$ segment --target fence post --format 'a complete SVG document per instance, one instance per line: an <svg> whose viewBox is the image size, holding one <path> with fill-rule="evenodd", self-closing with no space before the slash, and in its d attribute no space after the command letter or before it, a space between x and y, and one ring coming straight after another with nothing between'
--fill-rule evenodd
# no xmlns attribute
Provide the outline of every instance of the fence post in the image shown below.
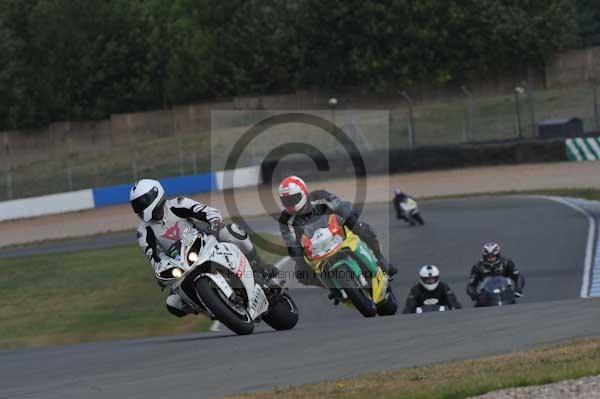
<svg viewBox="0 0 600 399"><path fill-rule="evenodd" d="M331 112L331 120L332 124L336 125L336 115L335 113L338 102L337 98L336 98L333 97L328 100L328 104L330 108Z"/></svg>
<svg viewBox="0 0 600 399"><path fill-rule="evenodd" d="M197 158L196 153L194 150L192 153L192 163L193 173L194 175L198 173L197 170Z"/></svg>
<svg viewBox="0 0 600 399"><path fill-rule="evenodd" d="M517 86L514 91L515 99L515 104L516 122L516 126L517 134L518 138L522 138L521 120L520 111L520 100L519 95L523 92L523 88L519 86Z"/></svg>
<svg viewBox="0 0 600 399"><path fill-rule="evenodd" d="M67 157L67 181L68 191L73 191L73 178L72 174L71 155L73 151L72 150L72 139L70 133L71 132L68 132L67 145L68 150Z"/></svg>
<svg viewBox="0 0 600 399"><path fill-rule="evenodd" d="M465 96L467 100L466 129L466 138L465 136L467 142L472 142L474 138L473 137L473 102L471 94L466 87L467 86L462 86L461 89Z"/></svg>
<svg viewBox="0 0 600 399"><path fill-rule="evenodd" d="M185 162L184 157L183 149L182 140L180 136L177 124L175 111L172 108L170 111L172 126L173 134L176 138L178 155L179 168L179 172L180 176L184 176L185 172L184 163Z"/></svg>
<svg viewBox="0 0 600 399"><path fill-rule="evenodd" d="M4 131L4 143L5 165L6 165L5 170L5 184L7 199L12 199L14 195L13 192L12 164L11 159L12 156L10 148L8 131Z"/></svg>
<svg viewBox="0 0 600 399"><path fill-rule="evenodd" d="M598 92L599 82L595 80L593 82L592 80L593 88L592 86L593 92L593 99L594 113L594 117L596 126L597 127L595 128L600 130L600 112L598 102Z"/></svg>
<svg viewBox="0 0 600 399"><path fill-rule="evenodd" d="M138 180L138 176L137 153L136 148L134 145L130 126L129 119L127 121L127 136L129 145L132 150L130 151L131 157L131 161L132 181L135 181L134 182ZM127 118L129 118L130 117L128 115Z"/></svg>
<svg viewBox="0 0 600 399"><path fill-rule="evenodd" d="M400 93L407 103L408 107L409 115L408 132L408 136L409 148L414 148L416 144L416 136L414 127L414 123L413 104L412 100L406 91L403 91Z"/></svg>
<svg viewBox="0 0 600 399"><path fill-rule="evenodd" d="M531 137L535 137L537 136L537 132L535 119L533 99L533 95L532 90L528 83L526 81L522 81L522 85L525 89L528 104L530 121Z"/></svg>

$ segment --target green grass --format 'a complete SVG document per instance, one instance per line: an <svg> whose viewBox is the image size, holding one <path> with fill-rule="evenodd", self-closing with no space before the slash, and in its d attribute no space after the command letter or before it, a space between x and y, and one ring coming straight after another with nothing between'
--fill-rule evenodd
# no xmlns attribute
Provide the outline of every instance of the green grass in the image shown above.
<svg viewBox="0 0 600 399"><path fill-rule="evenodd" d="M460 361L426 367L413 368L374 374L367 374L353 378L288 388L284 387L268 392L231 396L237 399L269 399L284 398L297 399L320 398L361 399L365 398L392 399L463 399L504 388L544 384L587 376L600 374L600 339L591 339L523 352L474 360Z"/></svg>
<svg viewBox="0 0 600 399"><path fill-rule="evenodd" d="M531 195L552 196L569 197L600 201L600 190L589 188L583 189L558 189L536 190L512 191L493 192L489 193L484 192L476 193L463 194L440 196L422 197L417 199L426 200L435 200L444 199L463 198L485 196L499 196L522 195Z"/></svg>
<svg viewBox="0 0 600 399"><path fill-rule="evenodd" d="M188 316L180 319L172 316L165 309L166 292L162 293L155 281L152 269L138 245L124 247L51 255L34 256L0 260L2 275L0 282L0 349L14 348L178 334L206 331L211 321L201 316ZM262 254L265 259L272 262L277 259L272 255Z"/></svg>

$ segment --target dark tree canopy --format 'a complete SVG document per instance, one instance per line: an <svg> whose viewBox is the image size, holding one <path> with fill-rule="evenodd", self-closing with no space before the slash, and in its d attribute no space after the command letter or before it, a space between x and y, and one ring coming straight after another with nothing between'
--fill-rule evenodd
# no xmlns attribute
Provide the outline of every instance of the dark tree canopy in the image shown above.
<svg viewBox="0 0 600 399"><path fill-rule="evenodd" d="M224 96L281 92L304 88L332 88L357 85L376 90L425 82L441 85L477 74L491 73L525 65L541 66L555 51L570 47L600 43L599 0L384 0L378 1L348 0L171 0L0 0L0 128L7 129L45 125L51 121L103 118L112 113L147 110Z"/></svg>

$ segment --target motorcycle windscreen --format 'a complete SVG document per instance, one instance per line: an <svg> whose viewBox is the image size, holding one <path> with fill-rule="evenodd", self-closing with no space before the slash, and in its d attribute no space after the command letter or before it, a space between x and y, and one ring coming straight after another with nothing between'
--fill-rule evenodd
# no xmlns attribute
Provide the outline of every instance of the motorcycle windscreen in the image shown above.
<svg viewBox="0 0 600 399"><path fill-rule="evenodd" d="M514 303L514 294L511 283L507 278L501 277L494 277L487 280L482 287L482 290L478 300L479 306L497 306L501 304L509 304Z"/></svg>
<svg viewBox="0 0 600 399"><path fill-rule="evenodd" d="M317 260L328 256L336 251L340 247L344 240L344 232L336 215L322 215L310 223L305 226L303 235L301 241L304 253L308 258Z"/></svg>

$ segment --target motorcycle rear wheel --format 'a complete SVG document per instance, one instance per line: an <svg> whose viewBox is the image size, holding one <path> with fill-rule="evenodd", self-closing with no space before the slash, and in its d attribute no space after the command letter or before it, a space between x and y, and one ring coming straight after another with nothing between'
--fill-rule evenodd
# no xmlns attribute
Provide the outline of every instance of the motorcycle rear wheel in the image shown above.
<svg viewBox="0 0 600 399"><path fill-rule="evenodd" d="M208 309L212 312L216 319L225 325L225 326L239 335L247 335L252 333L254 328L254 323L247 311L245 311L245 315L242 317L235 311L224 301L216 290L218 289L209 278L199 278L195 283L197 294Z"/></svg>
<svg viewBox="0 0 600 399"><path fill-rule="evenodd" d="M387 316L396 314L398 307L398 303L394 293L390 288L388 296L385 302L378 304L377 311L378 315L383 316Z"/></svg>

